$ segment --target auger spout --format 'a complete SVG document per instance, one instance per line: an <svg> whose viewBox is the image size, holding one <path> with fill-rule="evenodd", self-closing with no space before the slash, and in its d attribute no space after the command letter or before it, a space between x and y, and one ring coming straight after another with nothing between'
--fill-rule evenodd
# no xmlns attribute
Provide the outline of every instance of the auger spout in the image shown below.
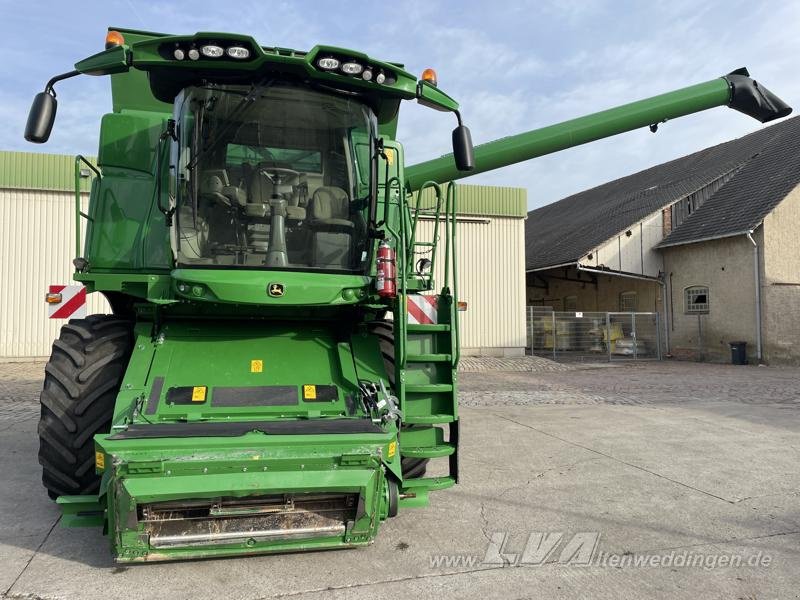
<svg viewBox="0 0 800 600"><path fill-rule="evenodd" d="M478 145L474 148L475 169L467 172L457 170L452 154L406 167L407 186L412 190L418 190L427 180L441 183L485 172L646 126L656 126L662 122L720 106L728 106L764 123L790 114L792 109L778 97L750 77L746 69L742 68L716 79L538 129Z"/></svg>

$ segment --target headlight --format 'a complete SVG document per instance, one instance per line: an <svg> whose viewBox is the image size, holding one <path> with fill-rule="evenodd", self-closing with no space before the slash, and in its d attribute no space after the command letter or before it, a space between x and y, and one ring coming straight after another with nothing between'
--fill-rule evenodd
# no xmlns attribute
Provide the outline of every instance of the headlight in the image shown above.
<svg viewBox="0 0 800 600"><path fill-rule="evenodd" d="M360 74L363 70L363 66L361 64L354 62L347 62L341 65L341 70L342 72L349 75L356 75Z"/></svg>
<svg viewBox="0 0 800 600"><path fill-rule="evenodd" d="M318 67L324 70L334 70L338 68L340 63L338 59L331 57L325 57L319 59L317 63Z"/></svg>
<svg viewBox="0 0 800 600"><path fill-rule="evenodd" d="M216 58L221 56L225 53L222 47L214 45L203 45L200 50L203 56L211 58Z"/></svg>
<svg viewBox="0 0 800 600"><path fill-rule="evenodd" d="M195 48L191 48L188 52L188 57L192 60L198 60L199 56L199 51Z"/></svg>
<svg viewBox="0 0 800 600"><path fill-rule="evenodd" d="M386 79L385 73L384 75L383 71L379 72L375 79L375 81L379 84L383 84Z"/></svg>
<svg viewBox="0 0 800 600"><path fill-rule="evenodd" d="M237 59L244 59L249 58L250 52L247 48L239 46L231 46L226 49L226 52L229 57Z"/></svg>
<svg viewBox="0 0 800 600"><path fill-rule="evenodd" d="M182 60L185 58L185 54L183 50L179 48L176 48L173 53L174 58L178 60Z"/></svg>
<svg viewBox="0 0 800 600"><path fill-rule="evenodd" d="M373 76L373 72L369 69L365 69L362 74L362 78L366 81L370 81Z"/></svg>

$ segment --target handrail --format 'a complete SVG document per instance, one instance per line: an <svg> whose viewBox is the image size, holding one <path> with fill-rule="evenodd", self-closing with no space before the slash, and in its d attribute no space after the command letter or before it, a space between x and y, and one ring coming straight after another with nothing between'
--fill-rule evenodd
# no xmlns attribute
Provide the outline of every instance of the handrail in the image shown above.
<svg viewBox="0 0 800 600"><path fill-rule="evenodd" d="M456 244L457 210L457 186L456 182L449 182L446 193L446 209L451 228L446 240L446 252L451 253L452 271L452 295L451 320L452 338L454 342L452 350L452 368L457 368L460 358L460 335L458 301L457 248ZM446 270L445 283L449 281L449 272L450 261L446 261L445 266Z"/></svg>
<svg viewBox="0 0 800 600"><path fill-rule="evenodd" d="M439 222L441 213L442 197L441 188L439 184L432 181L424 183L417 192L417 197L411 234L409 241L409 249L410 250L412 263L414 254L413 248L416 243L416 235L420 212L422 211L421 202L421 198L422 194L426 188L430 187L434 189L435 197L435 205L434 224L432 238L431 258L430 273L429 278L433 277L436 262L437 250L437 241L439 237ZM409 263L408 267L412 273L415 265Z"/></svg>
<svg viewBox="0 0 800 600"><path fill-rule="evenodd" d="M80 221L81 217L85 218L89 221L94 221L91 217L81 211L81 165L82 163L89 167L95 174L98 180L102 180L102 175L99 170L82 155L76 155L74 164L75 166L75 223L76 227L75 256L78 257L82 254L80 246L81 240L81 232Z"/></svg>

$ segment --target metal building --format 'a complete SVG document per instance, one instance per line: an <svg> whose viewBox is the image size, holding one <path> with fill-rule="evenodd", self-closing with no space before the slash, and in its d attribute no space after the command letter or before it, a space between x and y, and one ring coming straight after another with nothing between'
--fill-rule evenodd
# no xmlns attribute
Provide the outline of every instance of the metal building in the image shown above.
<svg viewBox="0 0 800 600"><path fill-rule="evenodd" d="M47 319L44 297L49 285L72 283L76 220L75 161L73 156L63 155L0 151L0 307L0 360L21 360L46 357L63 321ZM461 313L461 338L464 354L480 354L500 356L522 355L525 344L525 285L524 222L526 215L526 190L517 188L459 185L457 248L460 300L467 302L467 311ZM89 294L88 314L111 311L100 294ZM88 178L80 178L82 207L85 213L88 200ZM433 223L429 220L420 226L424 232L431 232Z"/></svg>

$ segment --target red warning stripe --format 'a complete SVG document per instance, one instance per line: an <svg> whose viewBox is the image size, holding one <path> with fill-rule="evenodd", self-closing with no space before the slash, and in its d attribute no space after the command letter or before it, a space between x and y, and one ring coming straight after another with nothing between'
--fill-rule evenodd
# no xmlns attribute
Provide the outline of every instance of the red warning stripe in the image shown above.
<svg viewBox="0 0 800 600"><path fill-rule="evenodd" d="M432 320L427 316L417 304L410 300L409 300L407 304L408 313L411 315L415 322L422 324L432 324Z"/></svg>
<svg viewBox="0 0 800 600"><path fill-rule="evenodd" d="M436 296L427 296L414 294L408 297L407 305L407 309L409 316L409 322L421 324L435 324L436 320L435 317L438 303ZM430 306L426 309L424 305Z"/></svg>
<svg viewBox="0 0 800 600"><path fill-rule="evenodd" d="M63 285L50 285L49 288L49 293L59 293L67 286Z"/></svg>
<svg viewBox="0 0 800 600"><path fill-rule="evenodd" d="M79 308L86 303L87 294L85 288L81 288L78 293L61 306L58 309L50 318L67 318L75 312ZM66 286L50 286L51 293L58 293Z"/></svg>

